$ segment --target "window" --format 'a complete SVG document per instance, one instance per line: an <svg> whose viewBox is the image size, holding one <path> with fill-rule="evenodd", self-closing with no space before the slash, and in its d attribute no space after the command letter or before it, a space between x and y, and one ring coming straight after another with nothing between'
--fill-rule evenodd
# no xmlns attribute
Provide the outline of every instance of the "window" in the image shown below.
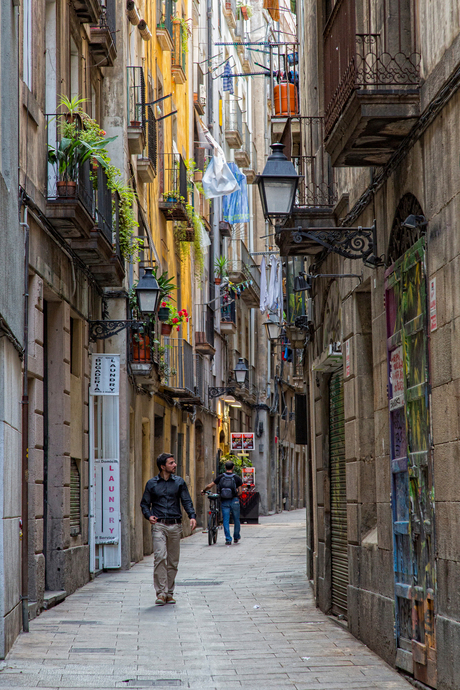
<svg viewBox="0 0 460 690"><path fill-rule="evenodd" d="M23 80L27 87L32 91L32 60L33 56L32 45L32 0L24 0L23 3Z"/></svg>
<svg viewBox="0 0 460 690"><path fill-rule="evenodd" d="M70 488L70 532L71 536L76 536L81 533L81 478L77 460L71 457Z"/></svg>

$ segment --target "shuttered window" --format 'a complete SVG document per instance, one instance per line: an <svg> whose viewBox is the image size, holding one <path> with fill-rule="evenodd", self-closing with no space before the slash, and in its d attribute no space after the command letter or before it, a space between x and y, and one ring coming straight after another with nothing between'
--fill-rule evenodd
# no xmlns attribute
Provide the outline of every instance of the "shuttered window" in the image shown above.
<svg viewBox="0 0 460 690"><path fill-rule="evenodd" d="M330 485L331 517L331 589L332 609L334 613L347 615L348 558L347 553L347 510L346 487L346 465L345 460L343 374L343 370L341 369L331 376L330 385Z"/></svg>
<svg viewBox="0 0 460 690"><path fill-rule="evenodd" d="M70 530L71 536L75 536L81 533L81 477L77 461L73 458L71 458L70 489Z"/></svg>

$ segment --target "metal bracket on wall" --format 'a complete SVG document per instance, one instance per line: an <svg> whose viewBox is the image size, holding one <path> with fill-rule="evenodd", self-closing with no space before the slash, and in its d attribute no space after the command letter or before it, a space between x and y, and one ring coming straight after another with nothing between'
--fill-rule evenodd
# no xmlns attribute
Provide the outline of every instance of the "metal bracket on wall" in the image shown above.
<svg viewBox="0 0 460 690"><path fill-rule="evenodd" d="M235 392L235 388L226 386L227 387L208 387L208 394L209 398L214 398L219 397L222 395L233 395Z"/></svg>
<svg viewBox="0 0 460 690"><path fill-rule="evenodd" d="M313 241L319 244L329 251L349 259L361 259L367 266L375 268L384 265L384 263L381 257L375 256L374 252L376 248L376 220L371 227L326 227L314 229L305 229L301 227L295 228L291 230L292 241L297 244L301 244L306 240Z"/></svg>
<svg viewBox="0 0 460 690"><path fill-rule="evenodd" d="M142 326L142 322L130 319L132 320L101 320L89 321L89 336L91 341L102 340L112 337L124 329L128 328L133 325Z"/></svg>

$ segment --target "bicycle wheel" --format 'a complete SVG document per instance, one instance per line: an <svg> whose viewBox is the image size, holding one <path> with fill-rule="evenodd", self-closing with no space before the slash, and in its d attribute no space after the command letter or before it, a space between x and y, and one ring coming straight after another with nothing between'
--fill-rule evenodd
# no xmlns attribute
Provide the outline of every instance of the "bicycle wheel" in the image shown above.
<svg viewBox="0 0 460 690"><path fill-rule="evenodd" d="M208 545L212 546L213 542L213 515L209 515L208 522Z"/></svg>
<svg viewBox="0 0 460 690"><path fill-rule="evenodd" d="M215 513L213 516L213 542L214 544L217 542L218 530L217 516Z"/></svg>

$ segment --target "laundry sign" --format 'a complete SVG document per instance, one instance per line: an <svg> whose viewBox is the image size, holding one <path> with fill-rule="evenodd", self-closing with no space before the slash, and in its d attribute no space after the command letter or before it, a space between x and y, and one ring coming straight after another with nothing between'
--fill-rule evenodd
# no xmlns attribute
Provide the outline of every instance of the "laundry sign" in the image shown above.
<svg viewBox="0 0 460 690"><path fill-rule="evenodd" d="M403 350L402 345L391 352L390 359L390 382L391 388L390 411L400 408L404 405L404 371Z"/></svg>
<svg viewBox="0 0 460 690"><path fill-rule="evenodd" d="M92 354L92 363L90 395L119 395L119 383L120 355L104 354Z"/></svg>
<svg viewBox="0 0 460 690"><path fill-rule="evenodd" d="M430 331L432 332L437 329L437 311L436 288L436 278L430 279Z"/></svg>
<svg viewBox="0 0 460 690"><path fill-rule="evenodd" d="M95 465L95 482L97 489L95 499L95 540L96 544L115 544L119 542L120 511L120 495L119 464L118 460L96 460Z"/></svg>

